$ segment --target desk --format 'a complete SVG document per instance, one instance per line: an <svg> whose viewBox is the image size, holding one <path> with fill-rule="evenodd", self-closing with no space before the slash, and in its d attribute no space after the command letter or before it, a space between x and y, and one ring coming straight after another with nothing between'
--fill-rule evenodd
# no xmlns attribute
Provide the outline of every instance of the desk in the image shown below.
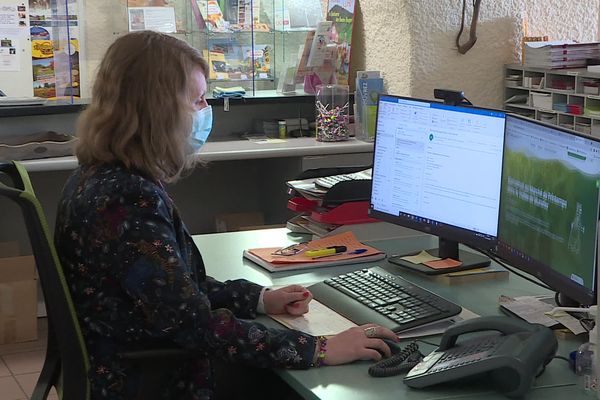
<svg viewBox="0 0 600 400"><path fill-rule="evenodd" d="M374 398L385 400L410 399L420 400L449 398L492 399L507 399L485 386L485 382L465 388L448 386L418 390L411 389L404 385L401 377L371 378L367 371L370 362L364 361L342 366L320 368L300 371L282 370L277 371L284 380L306 399L342 399L346 400ZM360 264L318 268L305 271L295 271L271 273L242 258L242 252L245 248L256 247L282 246L305 239L293 234L288 234L285 228L264 230L202 235L194 236L194 240L201 252L209 275L221 280L243 277L262 285L285 285L295 283L308 283L320 281L329 277L366 267L378 265L389 265L385 260L370 264ZM403 277L481 315L502 315L497 306L497 299L500 294L512 296L547 294L547 291L512 274L507 281L490 281L473 284L447 286L407 271L397 270ZM576 377L568 368L565 360L555 359L547 367L545 372L534 384L534 390L530 391L526 399L576 399L581 394L575 385ZM388 254L413 251L437 246L437 238L425 235L416 235L401 238L372 241L367 243L383 250ZM558 355L566 356L580 345L581 341L560 339ZM272 326L276 323L265 317L261 317L261 321ZM434 347L419 344L425 354ZM439 342L439 336L429 338L433 342Z"/></svg>

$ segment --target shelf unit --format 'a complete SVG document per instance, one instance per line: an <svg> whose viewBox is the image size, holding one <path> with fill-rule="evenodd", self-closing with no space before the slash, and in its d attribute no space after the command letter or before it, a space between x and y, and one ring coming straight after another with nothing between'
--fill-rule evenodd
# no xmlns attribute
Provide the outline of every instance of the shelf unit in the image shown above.
<svg viewBox="0 0 600 400"><path fill-rule="evenodd" d="M505 110L578 131L600 137L600 73L589 72L585 69L548 69L524 66L520 64L507 64L504 69L504 92L503 105Z"/></svg>

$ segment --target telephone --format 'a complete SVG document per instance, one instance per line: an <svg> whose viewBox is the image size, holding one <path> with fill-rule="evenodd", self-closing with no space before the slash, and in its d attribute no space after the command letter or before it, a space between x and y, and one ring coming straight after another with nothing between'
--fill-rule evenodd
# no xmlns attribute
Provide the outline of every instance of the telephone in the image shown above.
<svg viewBox="0 0 600 400"><path fill-rule="evenodd" d="M533 380L554 357L558 344L553 332L542 325L534 324L508 317L492 316L467 320L447 329L443 336L439 348L428 355L408 372L403 381L410 387L419 388L473 376L487 374L498 391L510 397L519 397L524 395L532 384ZM459 336L470 332L497 331L492 333L472 335L458 343Z"/></svg>

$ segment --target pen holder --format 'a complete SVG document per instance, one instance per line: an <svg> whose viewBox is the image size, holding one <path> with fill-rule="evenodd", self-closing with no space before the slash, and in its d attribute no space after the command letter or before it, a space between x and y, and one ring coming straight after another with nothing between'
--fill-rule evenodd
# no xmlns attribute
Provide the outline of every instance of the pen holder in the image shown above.
<svg viewBox="0 0 600 400"><path fill-rule="evenodd" d="M348 140L349 136L349 131L348 127L349 119L349 87L346 85L318 85L316 95L316 114L317 130L316 137L317 141L322 141L327 142Z"/></svg>

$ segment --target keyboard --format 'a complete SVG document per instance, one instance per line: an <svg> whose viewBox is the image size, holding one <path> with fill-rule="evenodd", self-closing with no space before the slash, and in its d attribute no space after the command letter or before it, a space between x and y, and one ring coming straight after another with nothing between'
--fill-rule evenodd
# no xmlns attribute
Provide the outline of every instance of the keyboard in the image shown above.
<svg viewBox="0 0 600 400"><path fill-rule="evenodd" d="M315 180L315 184L328 189L332 187L336 184L340 182L351 180L370 180L371 178L372 169L367 169L367 170L354 173L335 175L320 177Z"/></svg>
<svg viewBox="0 0 600 400"><path fill-rule="evenodd" d="M395 332L401 331L452 317L463 311L461 307L398 276L392 275L378 267L340 275L308 287L315 299L358 325L373 323L386 327Z"/></svg>

